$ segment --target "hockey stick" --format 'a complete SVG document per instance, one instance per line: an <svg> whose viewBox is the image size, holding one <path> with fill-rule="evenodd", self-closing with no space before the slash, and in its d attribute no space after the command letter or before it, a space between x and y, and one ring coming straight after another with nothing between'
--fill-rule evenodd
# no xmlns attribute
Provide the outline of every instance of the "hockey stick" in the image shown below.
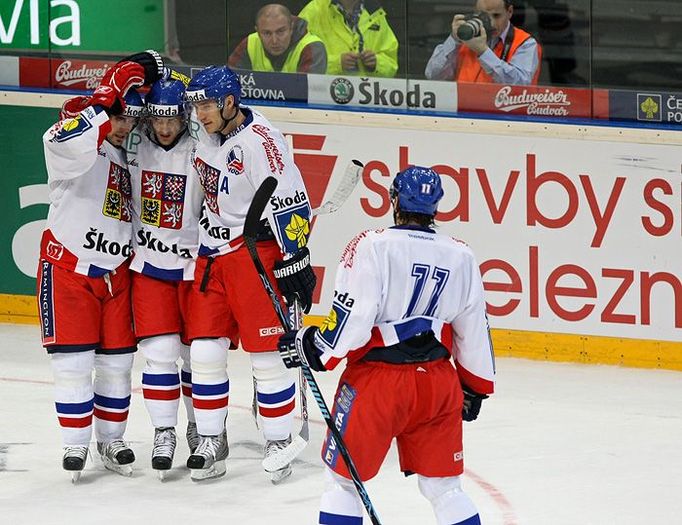
<svg viewBox="0 0 682 525"><path fill-rule="evenodd" d="M290 330L289 320L286 316L278 297L267 275L256 249L256 239L260 224L261 217L266 206L278 183L277 179L273 177L267 177L256 191L246 216L243 234L245 243L264 288L270 299L282 327L286 330ZM377 515L341 435L333 421L328 408L310 368L302 365L301 370L309 385L317 403L322 416L349 471L352 480L373 525L381 525Z"/></svg>
<svg viewBox="0 0 682 525"><path fill-rule="evenodd" d="M302 370L299 374L299 394L302 425L299 433L289 445L264 459L262 463L264 470L272 472L282 469L296 458L306 447L309 439L309 429L307 403L307 382ZM345 170L343 178L329 199L322 205L312 211L313 215L333 213L343 205L356 186L362 173L363 164L357 160L352 160ZM302 316L299 303L290 309L291 319L290 326L296 329L300 328ZM252 406L252 412L258 428L257 413L258 415L256 385L254 379L254 388Z"/></svg>

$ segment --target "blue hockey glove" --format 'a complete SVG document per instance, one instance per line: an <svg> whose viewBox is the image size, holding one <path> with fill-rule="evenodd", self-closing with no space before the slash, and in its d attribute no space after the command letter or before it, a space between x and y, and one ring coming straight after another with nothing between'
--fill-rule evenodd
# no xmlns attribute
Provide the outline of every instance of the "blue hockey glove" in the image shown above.
<svg viewBox="0 0 682 525"><path fill-rule="evenodd" d="M326 370L320 359L318 350L314 343L314 335L317 328L312 326L308 326L297 331L290 331L280 336L278 344L278 350L284 363L287 368L292 368L304 366L308 367L316 371L326 371Z"/></svg>
<svg viewBox="0 0 682 525"><path fill-rule="evenodd" d="M483 394L479 394L471 390L467 386L462 386L464 397L462 412L462 417L463 421L472 421L476 420L479 414L481 406L483 400L488 398L488 396Z"/></svg>
<svg viewBox="0 0 682 525"><path fill-rule="evenodd" d="M300 304L302 309L305 313L309 312L312 306L313 293L316 283L316 277L310 264L310 254L307 247L303 247L289 259L275 262L273 271L280 291L284 297L287 304L292 305L297 299Z"/></svg>

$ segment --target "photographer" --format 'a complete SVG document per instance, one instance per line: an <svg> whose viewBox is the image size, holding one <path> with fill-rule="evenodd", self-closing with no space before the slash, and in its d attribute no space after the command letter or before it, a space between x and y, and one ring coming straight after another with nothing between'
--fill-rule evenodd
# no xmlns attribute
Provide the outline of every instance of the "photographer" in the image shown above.
<svg viewBox="0 0 682 525"><path fill-rule="evenodd" d="M466 82L515 84L520 85L536 84L540 71L541 47L532 36L523 30L511 24L510 20L513 13L513 0L477 0L475 4L475 14L467 16L460 14L455 15L451 25L452 29L451 33L444 42L436 47L426 67L425 73L426 79L439 80L452 80Z"/></svg>

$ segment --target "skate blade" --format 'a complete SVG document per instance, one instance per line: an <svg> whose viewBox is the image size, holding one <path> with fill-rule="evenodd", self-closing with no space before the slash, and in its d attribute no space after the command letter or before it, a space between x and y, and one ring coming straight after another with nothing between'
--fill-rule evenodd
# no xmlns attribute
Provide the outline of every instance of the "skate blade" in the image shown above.
<svg viewBox="0 0 682 525"><path fill-rule="evenodd" d="M81 475L81 471L72 471L71 474L71 480L72 484L77 484L79 480Z"/></svg>
<svg viewBox="0 0 682 525"><path fill-rule="evenodd" d="M205 469L190 469L190 476L192 481L201 481L218 478L224 476L226 472L226 467L225 460L216 461L212 466Z"/></svg>
<svg viewBox="0 0 682 525"><path fill-rule="evenodd" d="M282 469L288 465L305 449L307 442L301 436L297 436L289 445L275 454L269 456L262 460L262 466L266 472L273 473Z"/></svg>
<svg viewBox="0 0 682 525"><path fill-rule="evenodd" d="M271 482L276 485L282 482L292 475L292 468L290 465L286 467L275 472L270 472L271 478Z"/></svg>
<svg viewBox="0 0 682 525"><path fill-rule="evenodd" d="M127 477L131 477L133 472L131 464L124 465L120 465L112 461L107 458L102 458L103 463L105 468L122 476Z"/></svg>
<svg viewBox="0 0 682 525"><path fill-rule="evenodd" d="M167 470L156 470L158 477L161 482L164 482L167 476L167 474L171 471Z"/></svg>

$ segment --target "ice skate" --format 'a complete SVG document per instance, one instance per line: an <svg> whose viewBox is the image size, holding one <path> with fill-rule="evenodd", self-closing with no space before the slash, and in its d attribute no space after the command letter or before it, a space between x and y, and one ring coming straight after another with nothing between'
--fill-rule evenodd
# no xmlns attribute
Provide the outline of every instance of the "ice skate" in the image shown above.
<svg viewBox="0 0 682 525"><path fill-rule="evenodd" d="M198 481L220 477L225 474L226 470L225 460L228 456L229 452L229 447L225 430L219 436L200 436L200 443L196 450L187 460L187 466L191 471L191 480Z"/></svg>
<svg viewBox="0 0 682 525"><path fill-rule="evenodd" d="M196 422L189 421L187 425L186 434L187 443L191 454L195 452L200 442L200 435L198 434Z"/></svg>
<svg viewBox="0 0 682 525"><path fill-rule="evenodd" d="M264 449L264 458L266 459L276 454L277 454L291 443L291 435L289 437L283 440L267 440ZM270 475L272 483L277 484L281 482L290 476L292 472L292 468L291 463L289 463L279 469L271 471L266 470Z"/></svg>
<svg viewBox="0 0 682 525"><path fill-rule="evenodd" d="M152 468L156 471L161 481L163 481L167 472L171 469L176 445L176 433L173 427L155 428L154 444L152 451Z"/></svg>
<svg viewBox="0 0 682 525"><path fill-rule="evenodd" d="M63 469L71 472L71 477L72 483L77 483L85 466L89 449L89 446L64 446L63 465Z"/></svg>
<svg viewBox="0 0 682 525"><path fill-rule="evenodd" d="M105 468L124 476L128 477L132 475L132 468L131 464L135 461L135 456L133 452L123 440L118 439L106 443L102 442L97 442L97 449L100 455Z"/></svg>

